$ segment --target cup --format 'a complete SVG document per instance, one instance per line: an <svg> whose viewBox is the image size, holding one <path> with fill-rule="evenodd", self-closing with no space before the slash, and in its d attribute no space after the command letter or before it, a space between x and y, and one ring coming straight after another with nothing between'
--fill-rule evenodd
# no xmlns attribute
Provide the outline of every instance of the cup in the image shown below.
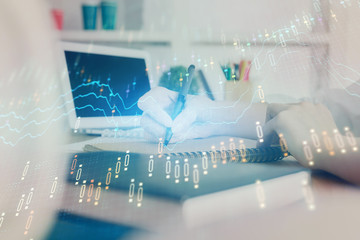
<svg viewBox="0 0 360 240"><path fill-rule="evenodd" d="M84 30L94 30L96 29L97 15L97 10L98 6L94 4L89 4L86 3L82 4L83 22L83 26Z"/></svg>
<svg viewBox="0 0 360 240"><path fill-rule="evenodd" d="M105 30L114 30L116 26L117 7L117 2L113 1L102 1L101 4L102 22L102 28Z"/></svg>
<svg viewBox="0 0 360 240"><path fill-rule="evenodd" d="M64 14L62 10L60 9L52 9L51 12L55 22L55 28L58 30L62 30L63 28L63 16Z"/></svg>
<svg viewBox="0 0 360 240"><path fill-rule="evenodd" d="M225 82L225 100L228 101L238 101L240 98L242 102L247 103L251 103L253 96L253 92L254 92L252 84L250 81L242 81L244 80L236 81L230 80Z"/></svg>

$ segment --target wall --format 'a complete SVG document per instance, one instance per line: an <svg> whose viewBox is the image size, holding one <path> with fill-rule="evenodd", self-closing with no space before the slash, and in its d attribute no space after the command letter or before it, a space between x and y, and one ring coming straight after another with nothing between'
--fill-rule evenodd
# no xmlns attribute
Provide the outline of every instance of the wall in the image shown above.
<svg viewBox="0 0 360 240"><path fill-rule="evenodd" d="M144 32L150 32L154 34L164 32L171 35L171 46L126 45L130 47L142 48L150 52L152 59L152 67L155 81L169 66L179 64L186 65L194 62L198 65L204 66L212 60L223 64L229 62L238 62L242 59L253 59L258 55L263 58L264 66L261 71L252 71L252 77L257 84L264 79L268 79L263 83L268 94L281 94L286 93L297 98L310 96L319 86L344 87L351 83L346 77L353 79L359 78L358 54L360 46L356 43L360 27L356 24L360 15L356 0L347 0L345 4L329 0L309 0L305 1L291 0L280 0L272 1L254 0L250 1L240 0L199 0L195 1L185 0L178 1L158 0L144 0L143 14ZM81 0L58 0L57 4L62 6L65 11L65 29L81 30ZM119 0L119 26L123 26L124 18L125 0ZM286 48L279 47L279 33L283 33L287 44ZM273 42L264 41L264 37L267 33L271 37L275 30L276 37ZM271 53L275 56L274 60L278 63L275 67L270 63ZM252 42L266 43L261 49ZM292 29L287 35L284 31L276 32L276 30ZM299 36L294 35L292 26L295 26ZM307 44L306 48L299 48L301 44ZM241 45L233 47L237 40ZM309 89L308 92L298 90L304 88ZM250 48L245 44L251 43ZM306 19L309 24L305 24Z"/></svg>
<svg viewBox="0 0 360 240"><path fill-rule="evenodd" d="M327 68L329 73L330 87L340 88L345 87L360 79L360 46L359 42L360 32L360 28L359 24L360 20L360 3L357 1L345 1L345 4L335 3L333 4L331 9L335 15L330 20L330 24L331 28L329 36L330 48L330 62Z"/></svg>

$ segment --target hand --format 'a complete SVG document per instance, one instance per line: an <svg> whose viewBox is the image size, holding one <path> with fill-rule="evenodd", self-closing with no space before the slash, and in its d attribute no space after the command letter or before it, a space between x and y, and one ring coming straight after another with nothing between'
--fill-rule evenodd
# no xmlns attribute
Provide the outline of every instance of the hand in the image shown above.
<svg viewBox="0 0 360 240"><path fill-rule="evenodd" d="M324 105L316 105L305 102L304 103L288 105L284 104L269 104L267 112L268 120L263 129L264 133L264 145L270 145L277 137L277 143L279 143L279 139L277 136L281 134L285 140L289 151L303 166L311 167L321 169L325 169L324 157L326 159L329 155L324 143L324 133L331 137L334 130L337 129L336 125L329 110ZM321 145L322 153L316 152L310 131L312 131L317 135ZM313 157L311 162L304 152L304 141L310 146Z"/></svg>
<svg viewBox="0 0 360 240"><path fill-rule="evenodd" d="M170 127L173 133L170 143L181 141L187 139L208 137L214 134L214 126L209 126L203 122L207 121L205 114L208 108L212 106L213 101L212 101L206 97L200 96L188 95L187 98L184 109L174 120L170 118L179 93L160 87L156 87L151 90L141 97L138 102L139 108L144 111L141 121L141 125L145 131L145 137L150 140L158 142L160 138L164 138L166 130L166 128Z"/></svg>

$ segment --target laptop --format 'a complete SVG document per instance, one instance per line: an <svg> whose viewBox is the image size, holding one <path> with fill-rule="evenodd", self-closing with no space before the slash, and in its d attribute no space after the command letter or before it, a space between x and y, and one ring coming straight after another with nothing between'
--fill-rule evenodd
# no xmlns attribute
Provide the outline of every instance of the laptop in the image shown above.
<svg viewBox="0 0 360 240"><path fill-rule="evenodd" d="M149 70L148 66L149 62L148 54L144 51L111 47L99 46L91 44L85 44L62 42L64 69L62 79L65 96L65 104L70 126L74 132L81 132L91 134L101 134L105 131L123 129L127 129L139 127L142 111L138 108L137 103L138 99L150 89Z"/></svg>

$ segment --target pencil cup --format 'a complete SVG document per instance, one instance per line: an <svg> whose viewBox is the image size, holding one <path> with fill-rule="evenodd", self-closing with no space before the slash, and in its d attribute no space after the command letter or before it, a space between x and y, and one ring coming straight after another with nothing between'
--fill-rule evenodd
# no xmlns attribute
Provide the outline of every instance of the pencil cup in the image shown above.
<svg viewBox="0 0 360 240"><path fill-rule="evenodd" d="M225 100L231 101L235 101L239 100L243 102L251 102L253 95L253 89L252 85L250 81L244 81L242 80L238 81L229 80L231 81L226 81L225 86Z"/></svg>
<svg viewBox="0 0 360 240"><path fill-rule="evenodd" d="M117 5L117 2L113 1L102 1L101 4L102 22L102 28L106 30L114 30L116 26Z"/></svg>
<svg viewBox="0 0 360 240"><path fill-rule="evenodd" d="M84 30L94 30L96 29L97 15L97 5L90 4L86 4L86 3L82 5L83 21L83 26Z"/></svg>

